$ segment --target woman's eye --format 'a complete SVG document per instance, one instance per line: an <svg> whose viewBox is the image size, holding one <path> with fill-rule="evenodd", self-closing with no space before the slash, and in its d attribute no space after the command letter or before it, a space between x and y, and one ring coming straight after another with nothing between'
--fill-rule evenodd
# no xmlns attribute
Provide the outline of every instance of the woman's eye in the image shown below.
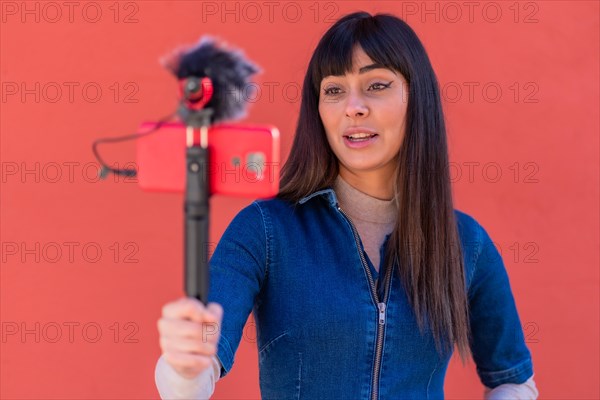
<svg viewBox="0 0 600 400"><path fill-rule="evenodd" d="M377 91L385 89L390 87L390 86L392 82L390 82L386 84L379 82L375 83L374 83L369 87L376 87L375 90Z"/></svg>
<svg viewBox="0 0 600 400"><path fill-rule="evenodd" d="M340 93L334 93L331 91L335 91L340 89L336 87L325 88L324 93L326 95L335 95Z"/></svg>

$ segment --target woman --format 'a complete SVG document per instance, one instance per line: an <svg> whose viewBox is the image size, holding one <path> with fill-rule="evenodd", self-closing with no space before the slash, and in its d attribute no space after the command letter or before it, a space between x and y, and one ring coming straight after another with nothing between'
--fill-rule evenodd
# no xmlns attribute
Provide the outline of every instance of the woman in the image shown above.
<svg viewBox="0 0 600 400"><path fill-rule="evenodd" d="M279 195L274 199L256 201L238 213L222 236L210 262L211 279L208 308L190 298L166 304L159 325L162 352L156 368L156 382L162 397L205 398L212 394L215 382L230 372L245 323L252 310L256 324L261 396L272 399L443 398L444 376L455 345L464 363L471 351L487 398L537 398L531 355L527 349L505 267L487 232L471 217L453 208L451 195L445 127L436 77L424 48L411 27L392 15L357 12L341 18L322 37L310 61L303 88L299 121L289 159L283 167Z"/></svg>

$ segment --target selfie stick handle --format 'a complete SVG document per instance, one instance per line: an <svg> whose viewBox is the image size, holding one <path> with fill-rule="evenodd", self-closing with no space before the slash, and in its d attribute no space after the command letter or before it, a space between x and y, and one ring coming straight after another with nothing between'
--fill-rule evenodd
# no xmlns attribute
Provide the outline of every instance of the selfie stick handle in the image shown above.
<svg viewBox="0 0 600 400"><path fill-rule="evenodd" d="M199 126L187 126L186 133L187 142L186 153L186 185L184 209L185 221L184 242L185 272L185 291L187 296L200 300L203 304L207 303L209 283L208 253L209 235L209 191L208 168L209 164L208 139L208 123ZM200 130L200 144L195 143L194 136ZM207 122L207 117L203 122Z"/></svg>

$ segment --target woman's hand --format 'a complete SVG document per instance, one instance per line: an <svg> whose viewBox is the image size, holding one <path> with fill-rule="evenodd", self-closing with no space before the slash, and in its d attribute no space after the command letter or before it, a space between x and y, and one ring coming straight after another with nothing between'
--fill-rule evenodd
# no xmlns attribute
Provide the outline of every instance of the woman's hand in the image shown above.
<svg viewBox="0 0 600 400"><path fill-rule="evenodd" d="M206 308L198 299L186 297L173 302L167 303L162 309L162 316L157 322L160 338L159 342L164 359L183 377L192 379L212 365L211 359L216 353L221 330L221 325L223 310L219 303L209 303Z"/></svg>

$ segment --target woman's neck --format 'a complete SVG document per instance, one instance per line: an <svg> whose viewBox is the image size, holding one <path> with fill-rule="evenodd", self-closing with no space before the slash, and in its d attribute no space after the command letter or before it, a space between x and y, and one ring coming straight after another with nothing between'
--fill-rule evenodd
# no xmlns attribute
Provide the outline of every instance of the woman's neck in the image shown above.
<svg viewBox="0 0 600 400"><path fill-rule="evenodd" d="M378 199L367 194L354 187L349 183L345 181L341 175L338 175L332 187L336 193L339 204L345 212L353 218L363 221L381 224L393 224L396 219L397 213L397 203L393 200L386 200ZM391 225L387 228L392 229Z"/></svg>
<svg viewBox="0 0 600 400"><path fill-rule="evenodd" d="M383 176L380 171L366 172L357 175L344 169L340 169L339 174L346 182L358 190L370 196L380 200L390 200L394 197L393 182L392 176Z"/></svg>

